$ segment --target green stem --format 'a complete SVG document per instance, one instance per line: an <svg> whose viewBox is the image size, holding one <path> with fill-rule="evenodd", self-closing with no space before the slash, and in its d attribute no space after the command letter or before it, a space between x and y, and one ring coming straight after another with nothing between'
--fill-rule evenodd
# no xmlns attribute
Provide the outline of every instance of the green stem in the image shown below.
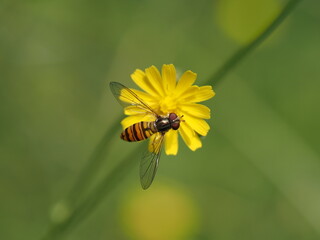
<svg viewBox="0 0 320 240"><path fill-rule="evenodd" d="M87 189L93 184L94 178L101 167L104 161L105 157L109 151L112 145L111 142L115 139L114 137L117 133L119 136L120 127L119 123L122 119L122 116L119 116L115 122L114 126L108 129L94 150L92 154L88 160L86 164L82 169L82 171L78 177L77 180L67 196L66 200L67 204L72 202L74 206L80 199Z"/></svg>
<svg viewBox="0 0 320 240"><path fill-rule="evenodd" d="M56 239L61 237L82 221L91 214L92 214L94 209L101 203L105 196L115 189L114 187L124 179L131 169L133 169L137 162L133 156L140 156L141 152L145 146L143 144L133 151L120 163L113 170L110 174L105 176L105 177L96 187L92 189L92 193L87 195L87 198L74 208L69 217L62 222L54 225L50 227L47 233L42 240L49 240Z"/></svg>
<svg viewBox="0 0 320 240"><path fill-rule="evenodd" d="M63 222L54 224L54 223L50 226L49 230L43 239L47 240L56 239L63 236L70 231L93 212L93 211L110 191L118 184L122 177L126 175L131 170L133 165L135 162L131 157L139 154L137 153L141 152L141 146L135 150L133 154L128 155L124 160L91 191L92 193L87 195L79 204L74 205L73 211L71 213ZM212 77L208 79L207 83L214 83L216 85L246 56L263 42L283 21L294 8L300 0L290 0L276 18L272 22L260 35L247 45L240 49L225 62ZM82 173L78 181L75 185L68 197L67 200L71 200L77 198L77 195L84 186L87 187L88 183L92 181L94 174L102 163L102 159L104 159L108 149L108 144L118 128L119 120L118 118L117 120L106 133L101 141L97 146L87 166Z"/></svg>

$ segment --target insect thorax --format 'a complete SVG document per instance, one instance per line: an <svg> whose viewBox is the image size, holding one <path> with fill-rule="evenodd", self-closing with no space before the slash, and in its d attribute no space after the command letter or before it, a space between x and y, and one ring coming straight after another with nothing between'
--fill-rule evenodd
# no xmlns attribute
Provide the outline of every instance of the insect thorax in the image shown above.
<svg viewBox="0 0 320 240"><path fill-rule="evenodd" d="M166 132L171 129L171 125L169 119L167 118L159 117L155 122L155 124L157 131L162 132Z"/></svg>

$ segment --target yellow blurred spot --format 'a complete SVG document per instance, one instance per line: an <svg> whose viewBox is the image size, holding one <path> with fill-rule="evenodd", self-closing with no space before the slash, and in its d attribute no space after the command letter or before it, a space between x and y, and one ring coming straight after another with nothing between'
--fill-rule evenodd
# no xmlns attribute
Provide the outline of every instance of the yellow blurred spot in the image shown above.
<svg viewBox="0 0 320 240"><path fill-rule="evenodd" d="M70 209L67 204L66 202L62 201L54 205L52 209L51 208L50 217L52 222L56 223L60 223L66 220L70 215Z"/></svg>
<svg viewBox="0 0 320 240"><path fill-rule="evenodd" d="M162 185L163 186L155 185L146 191L140 189L134 192L125 198L124 202L121 207L121 222L130 238L132 239L143 240L180 240L187 239L195 233L198 225L198 214L197 209L190 195L178 187Z"/></svg>
<svg viewBox="0 0 320 240"><path fill-rule="evenodd" d="M224 32L231 38L237 42L241 44L245 44L251 41L262 32L265 28L275 17L280 12L281 8L280 4L278 0L219 0L215 10L216 10L215 16L217 17L218 23Z"/></svg>

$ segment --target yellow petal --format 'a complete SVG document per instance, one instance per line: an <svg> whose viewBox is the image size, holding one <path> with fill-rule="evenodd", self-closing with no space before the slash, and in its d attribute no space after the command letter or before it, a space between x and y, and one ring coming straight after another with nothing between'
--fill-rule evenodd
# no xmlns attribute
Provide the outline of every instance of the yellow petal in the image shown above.
<svg viewBox="0 0 320 240"><path fill-rule="evenodd" d="M134 82L143 90L153 96L157 96L159 95L157 90L154 87L152 82L150 82L150 81L146 75L142 70L138 69L136 69L134 73L131 74L131 77Z"/></svg>
<svg viewBox="0 0 320 240"><path fill-rule="evenodd" d="M146 75L149 80L149 81L153 86L157 93L157 95L163 96L165 95L164 93L163 82L159 71L155 66L151 66L151 67L145 69L145 71Z"/></svg>
<svg viewBox="0 0 320 240"><path fill-rule="evenodd" d="M176 72L175 68L173 64L169 64L169 65L164 64L162 68L162 77L163 81L164 89L167 95L173 92L176 86Z"/></svg>
<svg viewBox="0 0 320 240"><path fill-rule="evenodd" d="M195 85L190 87L182 94L181 93L180 99L181 99L186 102L192 102L192 103L205 101L211 98L215 95L214 91L213 91L211 86L207 86L199 87Z"/></svg>
<svg viewBox="0 0 320 240"><path fill-rule="evenodd" d="M193 102L200 102L205 101L215 96L215 92L213 91L212 86L201 86L200 88L199 86L199 90L198 92L195 96L195 101Z"/></svg>
<svg viewBox="0 0 320 240"><path fill-rule="evenodd" d="M195 82L197 75L197 74L189 70L185 72L184 73L179 80L175 90L175 94L178 96L179 96L190 87L191 87L194 82Z"/></svg>
<svg viewBox="0 0 320 240"><path fill-rule="evenodd" d="M210 109L206 106L201 104L191 103L180 104L180 109L181 113L186 115L190 115L197 118L210 119Z"/></svg>
<svg viewBox="0 0 320 240"><path fill-rule="evenodd" d="M194 97L198 92L198 88L200 87L193 85L195 86L191 86L187 88L184 92L177 97L178 98L180 102L185 103L185 102L189 102L191 103Z"/></svg>
<svg viewBox="0 0 320 240"><path fill-rule="evenodd" d="M194 151L197 149L202 147L202 145L201 141L199 137L191 127L185 122L181 122L179 129L179 133L180 133L182 138L189 148L193 151Z"/></svg>
<svg viewBox="0 0 320 240"><path fill-rule="evenodd" d="M188 125L199 134L203 136L206 136L209 130L210 130L210 126L208 124L205 120L193 117L189 115L185 114L182 119L185 120Z"/></svg>
<svg viewBox="0 0 320 240"><path fill-rule="evenodd" d="M165 151L167 155L176 155L178 151L178 131L171 129L165 135Z"/></svg>
<svg viewBox="0 0 320 240"><path fill-rule="evenodd" d="M121 121L121 122L123 129L125 129L130 126L136 123L143 121L155 121L155 119L154 115L150 114L140 114L136 115L132 115L125 118Z"/></svg>

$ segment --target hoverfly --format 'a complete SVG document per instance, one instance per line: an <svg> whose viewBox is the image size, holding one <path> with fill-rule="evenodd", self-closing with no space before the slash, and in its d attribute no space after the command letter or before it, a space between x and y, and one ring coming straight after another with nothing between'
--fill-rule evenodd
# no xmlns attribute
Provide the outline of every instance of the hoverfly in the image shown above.
<svg viewBox="0 0 320 240"><path fill-rule="evenodd" d="M146 113L154 116L155 120L149 122L143 121L133 124L121 132L120 138L126 141L131 142L142 141L156 134L149 148L143 156L140 162L140 181L143 189L147 189L152 183L156 173L158 166L165 135L170 129L176 130L179 128L182 116L178 117L175 113L170 113L166 116L161 116L159 115L135 93L131 90L118 82L110 82L110 88L114 96L123 107L131 106Z"/></svg>

